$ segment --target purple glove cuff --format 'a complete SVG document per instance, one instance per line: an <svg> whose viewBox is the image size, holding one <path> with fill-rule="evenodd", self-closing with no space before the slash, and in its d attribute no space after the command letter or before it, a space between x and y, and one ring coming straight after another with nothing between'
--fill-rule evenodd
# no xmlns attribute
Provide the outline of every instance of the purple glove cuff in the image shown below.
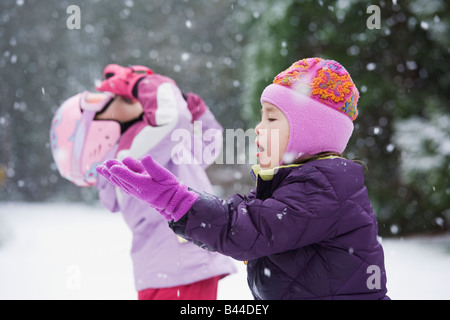
<svg viewBox="0 0 450 320"><path fill-rule="evenodd" d="M189 188L185 185L181 184L170 201L168 206L166 209L170 214L171 218L176 222L180 220L192 207L195 202L197 201L200 195L195 192L189 190Z"/></svg>

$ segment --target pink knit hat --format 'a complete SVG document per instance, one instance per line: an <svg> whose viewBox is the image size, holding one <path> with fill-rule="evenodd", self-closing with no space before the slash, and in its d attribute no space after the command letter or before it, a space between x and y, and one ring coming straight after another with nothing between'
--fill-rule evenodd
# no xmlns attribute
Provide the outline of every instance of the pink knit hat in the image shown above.
<svg viewBox="0 0 450 320"><path fill-rule="evenodd" d="M343 153L352 134L354 126L352 121L358 116L357 105L359 93L350 76L344 67L335 61L316 58L310 58L298 61L289 68L276 76L273 83L266 88L262 94L261 103L268 102L280 109L286 117L290 126L290 137L283 163L288 163L302 156L317 154L323 152L332 152Z"/></svg>

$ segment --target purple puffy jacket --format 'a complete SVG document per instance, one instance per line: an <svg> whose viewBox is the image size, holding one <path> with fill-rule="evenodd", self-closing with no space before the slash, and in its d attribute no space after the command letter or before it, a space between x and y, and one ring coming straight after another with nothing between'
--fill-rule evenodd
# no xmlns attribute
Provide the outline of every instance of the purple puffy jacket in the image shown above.
<svg viewBox="0 0 450 320"><path fill-rule="evenodd" d="M172 229L181 236L207 249L219 252L239 260L248 260L248 283L255 299L387 299L386 278L383 249L377 238L377 223L368 195L361 166L352 161L340 158L330 158L312 161L305 164L277 168L272 178L257 174L257 188L246 196L235 195L226 200L204 193L185 216L179 221L170 223Z"/></svg>

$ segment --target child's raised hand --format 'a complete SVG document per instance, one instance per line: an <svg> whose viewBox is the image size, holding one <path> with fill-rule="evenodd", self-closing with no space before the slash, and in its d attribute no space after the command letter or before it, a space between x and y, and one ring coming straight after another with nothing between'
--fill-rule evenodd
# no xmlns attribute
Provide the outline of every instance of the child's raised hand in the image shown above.
<svg viewBox="0 0 450 320"><path fill-rule="evenodd" d="M148 75L153 74L152 70L144 66L137 66L123 67L119 65L115 64L111 64L106 66L103 73L104 79L99 85L96 85L96 89L99 91L105 91L113 93L122 97L126 99L133 99L137 98L133 93L134 88L138 81L144 77Z"/></svg>
<svg viewBox="0 0 450 320"><path fill-rule="evenodd" d="M104 177L106 180L115 186L120 188L126 193L130 196L130 194L126 192L122 186L121 182L111 175L109 171L112 166L116 165L120 165L122 164L118 161L114 159L106 161L103 165L101 165L97 166L96 169L97 173Z"/></svg>
<svg viewBox="0 0 450 320"><path fill-rule="evenodd" d="M146 156L140 162L132 158L125 158L122 163L118 161L114 160L107 161L104 165L97 167L97 172L103 176L109 181L121 189L126 193L146 202L156 209L168 220L173 220L178 221L188 212L199 196L197 193L189 190L187 186L179 183L177 178L169 171L155 162L151 156Z"/></svg>
<svg viewBox="0 0 450 320"><path fill-rule="evenodd" d="M193 93L189 93L185 95L185 97L187 104L189 110L192 115L192 122L193 122L199 119L205 112L208 108L205 103L201 97Z"/></svg>

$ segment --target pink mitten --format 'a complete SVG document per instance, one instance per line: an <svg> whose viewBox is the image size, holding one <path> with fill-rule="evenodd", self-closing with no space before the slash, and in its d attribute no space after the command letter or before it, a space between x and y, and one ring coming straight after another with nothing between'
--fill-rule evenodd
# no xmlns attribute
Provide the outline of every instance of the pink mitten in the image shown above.
<svg viewBox="0 0 450 320"><path fill-rule="evenodd" d="M155 162L151 156L146 156L140 162L131 158L124 159L122 163L115 164L111 166L106 165L100 166L97 172L105 177L106 179L120 188L126 193L146 202L159 211L168 220L173 220L178 221L188 212L199 196L196 192L190 191L186 185L179 183L177 178L170 172Z"/></svg>
<svg viewBox="0 0 450 320"><path fill-rule="evenodd" d="M205 103L201 97L193 93L189 93L186 95L186 99L188 107L188 108L192 115L192 122L193 122L199 119L202 114L208 109Z"/></svg>
<svg viewBox="0 0 450 320"><path fill-rule="evenodd" d="M123 67L119 65L114 64L110 64L105 68L103 73L104 79L99 86L95 87L99 91L105 91L113 93L122 97L126 99L131 99L131 100L136 98L133 92L135 86L139 80L148 75L153 74L152 70L144 66L137 66Z"/></svg>

